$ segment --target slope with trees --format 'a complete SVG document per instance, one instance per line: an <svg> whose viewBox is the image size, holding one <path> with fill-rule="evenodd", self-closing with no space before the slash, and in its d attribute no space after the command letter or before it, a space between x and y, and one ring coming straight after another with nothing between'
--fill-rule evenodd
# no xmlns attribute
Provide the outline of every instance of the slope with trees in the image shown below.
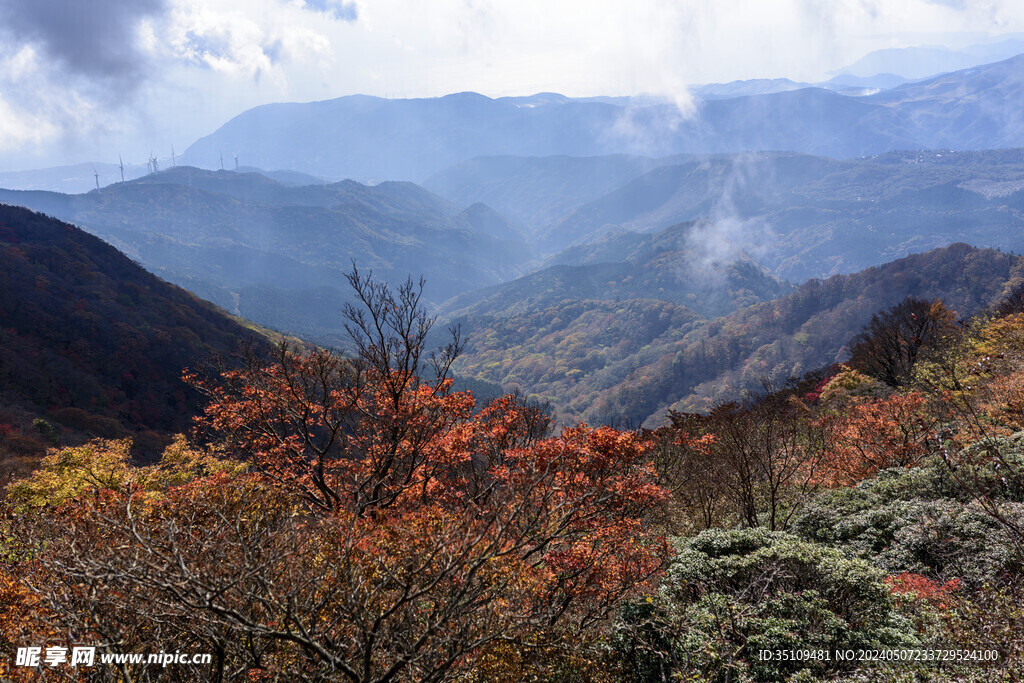
<svg viewBox="0 0 1024 683"><path fill-rule="evenodd" d="M911 295L942 299L962 317L989 305L1024 275L1020 257L961 244L916 255L851 275L837 275L823 281L813 280L777 300L755 304L709 320L678 304L647 299L612 301L548 301L503 315L460 316L470 342L458 368L467 375L516 387L551 402L560 419L582 419L597 423L624 421L634 424L660 421L667 409L708 410L718 401L760 389L763 379L778 385L813 369L841 360L848 351L848 342L875 313Z"/></svg>
<svg viewBox="0 0 1024 683"><path fill-rule="evenodd" d="M21 208L0 205L0 384L4 409L0 417L0 448L5 453L4 467L14 467L20 458L35 457L62 440L94 436L113 438L146 431L148 437L136 441L158 452L163 447L153 434L187 430L200 405L201 395L181 382L181 368L232 356L249 340L258 345L265 341L262 334L191 294L150 274L109 245L77 228Z"/></svg>
<svg viewBox="0 0 1024 683"><path fill-rule="evenodd" d="M49 455L39 472L12 485L7 501L14 512L0 526L0 593L0 642L5 648L36 638L49 644L96 643L100 651L148 650L156 637L165 651L211 653L211 661L174 667L173 675L190 680L435 681L470 676L493 680L526 673L551 679L586 671L607 655L588 644L606 636L619 604L642 591L663 566L668 550L651 517L666 498L639 434L580 427L549 435L550 420L538 409L511 395L476 410L471 394L452 392L448 369L461 348L458 336L431 355L425 345L431 321L422 309L421 289L410 281L396 291L354 270L349 277L360 305L345 308L355 356L344 360L320 349L300 354L283 344L271 355L251 355L243 367L218 374L191 374L188 380L209 398L203 421L204 446L177 439L154 467L131 467L124 442L97 442ZM138 681L162 679L166 671L128 662L117 674ZM38 673L2 658L0 674L21 680Z"/></svg>

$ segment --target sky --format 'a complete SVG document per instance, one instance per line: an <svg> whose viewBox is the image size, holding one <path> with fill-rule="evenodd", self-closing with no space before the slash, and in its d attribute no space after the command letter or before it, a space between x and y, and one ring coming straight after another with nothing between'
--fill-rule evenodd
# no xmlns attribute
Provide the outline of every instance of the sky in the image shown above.
<svg viewBox="0 0 1024 683"><path fill-rule="evenodd" d="M813 82L875 50L914 45L942 45L954 49L999 35L1024 31L1024 3L1014 0L86 0L0 0L0 172L90 161L144 163L150 153L165 159L249 107L269 102L322 100L355 93L392 97L429 97L470 90L494 97L552 91L572 96L652 94L669 95L686 107L688 84L780 77Z"/></svg>

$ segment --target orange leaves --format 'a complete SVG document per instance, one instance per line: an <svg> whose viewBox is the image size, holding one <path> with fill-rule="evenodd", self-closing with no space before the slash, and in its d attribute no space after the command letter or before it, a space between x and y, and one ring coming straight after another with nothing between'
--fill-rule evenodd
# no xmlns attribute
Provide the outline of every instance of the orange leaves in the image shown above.
<svg viewBox="0 0 1024 683"><path fill-rule="evenodd" d="M343 599L359 605L357 620L373 619L398 642L416 643L427 625L444 622L453 633L488 633L483 638L524 636L530 624L572 622L577 630L606 618L621 599L638 590L664 566L668 545L649 529L647 515L668 498L650 461L650 444L636 434L608 428L573 427L554 438L545 438L551 422L541 410L516 396L501 397L476 412L472 394L451 392L451 380L441 378L429 383L403 370L387 369L373 362L347 361L321 351L302 356L282 348L273 363L261 362L224 374L219 384L191 378L212 399L203 423L224 436L228 448L246 457L264 483L294 495L309 514L310 533L304 549L321 557L324 571L343 571L344 576L327 582Z"/></svg>
<svg viewBox="0 0 1024 683"><path fill-rule="evenodd" d="M1014 370L1005 374L992 378L985 383L984 390L979 392L978 406L991 423L993 433L1001 432L1010 433L1024 428L1024 371Z"/></svg>
<svg viewBox="0 0 1024 683"><path fill-rule="evenodd" d="M459 348L458 335L439 356L420 357L431 321L417 311L413 285L401 289L397 300L385 287L353 273L352 280L370 315L347 308L356 358L342 358L321 350L300 354L283 344L272 358L247 357L244 366L209 379L186 373L186 380L210 399L200 425L224 462L190 450L181 441L158 467L132 470L109 447L98 453L79 451L74 471L92 472L112 459L116 476L103 486L71 486L62 507L45 507L21 520L28 532L19 536L40 558L42 590L60 610L63 623L100 625L122 642L138 642L157 632L180 650L200 639L224 649L225 667L277 680L305 680L308 673L343 672L348 680L442 680L452 668L465 670L492 642L529 640L543 624L545 639L607 622L621 600L636 592L664 566L668 545L651 528L650 513L666 499L650 460L650 444L635 433L580 426L548 439L551 422L542 409L512 395L498 399L478 411L470 393L452 393L448 370ZM90 595L72 595L61 587L86 583Z"/></svg>
<svg viewBox="0 0 1024 683"><path fill-rule="evenodd" d="M710 433L699 435L694 435L681 431L676 434L674 441L675 445L686 449L690 449L697 452L705 454L709 454L717 439L715 435Z"/></svg>
<svg viewBox="0 0 1024 683"><path fill-rule="evenodd" d="M960 579L953 579L940 584L919 574L904 572L897 575L886 577L885 583L894 595L904 600L923 601L940 610L947 610L955 604L954 594L960 590L961 584Z"/></svg>
<svg viewBox="0 0 1024 683"><path fill-rule="evenodd" d="M909 467L917 464L927 454L930 443L936 436L934 419L925 408L925 399L918 391L902 394L893 394L887 398L872 400L853 400L842 414L825 416L822 421L830 430L833 447L821 470L823 479L831 485L852 485L886 468L897 466Z"/></svg>
<svg viewBox="0 0 1024 683"><path fill-rule="evenodd" d="M43 626L43 620L49 613L39 596L33 592L22 582L21 577L12 573L8 567L0 565L0 650L4 651L0 659L0 674L9 674L2 668L17 646L34 645L41 645L49 639L58 636L57 632Z"/></svg>

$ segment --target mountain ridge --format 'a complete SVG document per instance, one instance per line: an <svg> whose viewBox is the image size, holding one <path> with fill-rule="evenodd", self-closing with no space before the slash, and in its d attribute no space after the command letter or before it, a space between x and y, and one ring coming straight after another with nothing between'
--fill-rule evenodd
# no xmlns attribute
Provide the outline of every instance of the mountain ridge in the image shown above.
<svg viewBox="0 0 1024 683"><path fill-rule="evenodd" d="M926 89L934 80L907 84L866 97L850 96L818 87L699 101L692 113L663 98L567 98L556 94L492 99L477 93L458 93L436 98L390 100L357 94L311 103L267 104L243 112L188 147L182 159L196 165L211 165L221 149L240 149L255 166L288 169L334 178L423 180L445 168L474 157L512 154L525 156L635 154L718 153L782 149L843 159L895 150L933 148L978 149L1024 146L1017 112L1024 108L1024 93L1009 87L985 101L1002 114L985 118L991 125L973 127L970 119L945 116L958 102L937 98ZM975 111L965 96L980 97L992 80L1019 72L1020 56L936 77L957 84L965 111ZM893 90L901 92L902 102L886 98ZM957 93L947 88L947 99Z"/></svg>

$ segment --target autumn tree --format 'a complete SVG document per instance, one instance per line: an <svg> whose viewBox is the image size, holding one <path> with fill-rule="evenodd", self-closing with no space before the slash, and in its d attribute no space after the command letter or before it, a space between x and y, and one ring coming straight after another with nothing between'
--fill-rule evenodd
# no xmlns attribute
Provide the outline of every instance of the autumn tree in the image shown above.
<svg viewBox="0 0 1024 683"><path fill-rule="evenodd" d="M898 387L906 383L922 349L932 344L955 325L955 314L937 300L928 300L911 296L887 310L874 315L861 333L852 342L850 366L875 377L893 387Z"/></svg>
<svg viewBox="0 0 1024 683"><path fill-rule="evenodd" d="M62 505L24 516L35 532L22 537L51 539L24 552L38 555L47 596L68 627L101 635L106 643L137 641L141 632L159 633L169 642L208 647L219 654L213 680L262 675L284 680L436 681L467 670L495 651L563 648L574 633L600 632L619 603L641 589L663 566L667 548L648 523L650 512L665 500L643 438L635 433L579 426L548 438L546 416L516 396L503 397L477 410L471 394L452 392L449 368L461 345L456 330L449 345L430 355L425 346L432 320L421 312L419 287L409 281L396 292L354 270L349 279L364 308L346 307L353 356L344 358L319 350L302 353L283 344L269 360L251 355L241 369L225 371L220 378L187 375L211 399L201 426L224 453L247 465L248 473L210 472L153 493L136 482L113 481Z"/></svg>
<svg viewBox="0 0 1024 683"><path fill-rule="evenodd" d="M828 447L825 431L813 420L807 407L790 392L774 391L744 404L732 403L718 406L706 416L670 413L671 427L661 430L658 453L659 468L666 485L702 529L721 524L740 524L752 527L765 526L772 530L786 529L791 516L819 485L818 470Z"/></svg>
<svg viewBox="0 0 1024 683"><path fill-rule="evenodd" d="M925 404L925 397L918 391L903 393L894 393L887 397L872 399L857 397L851 398L843 407L842 411L827 411L817 419L817 424L827 432L830 448L820 467L820 480L830 485L853 485L890 467L910 467L918 464L937 444L939 434L937 421Z"/></svg>
<svg viewBox="0 0 1024 683"><path fill-rule="evenodd" d="M714 457L716 435L708 431L710 423L706 416L694 413L671 413L671 424L660 428L653 433L655 462L662 483L672 494L673 505L670 518L675 527L682 527L681 531L698 531L716 526L728 526L735 522L735 512L728 500L726 480L726 464L723 459Z"/></svg>

